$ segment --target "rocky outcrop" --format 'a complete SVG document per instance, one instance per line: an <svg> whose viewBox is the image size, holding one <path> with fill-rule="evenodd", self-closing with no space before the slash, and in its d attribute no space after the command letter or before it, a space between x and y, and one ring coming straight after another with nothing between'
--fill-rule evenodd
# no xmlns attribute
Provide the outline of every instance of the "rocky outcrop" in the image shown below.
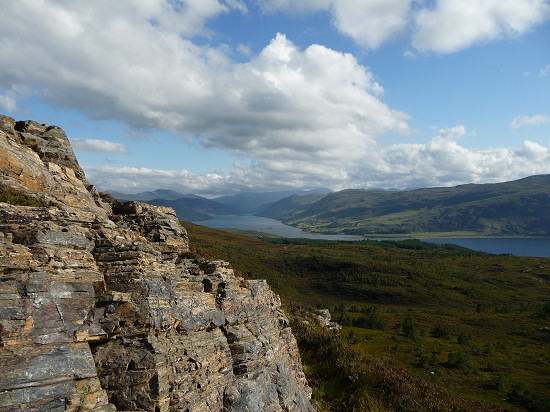
<svg viewBox="0 0 550 412"><path fill-rule="evenodd" d="M320 325L330 330L337 331L341 330L342 326L337 323L333 321L331 321L331 315L328 309L320 309L318 310L319 314L317 316L318 322L319 320Z"/></svg>
<svg viewBox="0 0 550 412"><path fill-rule="evenodd" d="M117 202L108 206L84 177L65 134L61 129L32 122L16 122L8 117L0 116L0 183L44 200L50 206L32 207L0 203L0 364L4 373L0 376L0 410L45 410L248 411L312 411L310 392L302 371L296 343L277 297L264 281L250 281L236 276L226 262L189 259L188 240L172 209L131 202Z"/></svg>

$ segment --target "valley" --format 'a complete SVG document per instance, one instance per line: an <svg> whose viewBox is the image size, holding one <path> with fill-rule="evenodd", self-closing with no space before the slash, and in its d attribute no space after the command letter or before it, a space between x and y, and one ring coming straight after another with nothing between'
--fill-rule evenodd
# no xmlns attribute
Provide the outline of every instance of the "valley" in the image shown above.
<svg viewBox="0 0 550 412"><path fill-rule="evenodd" d="M436 187L402 191L350 189L334 192L324 189L305 191L253 192L209 199L192 194L184 194L169 190L159 190L135 194L111 193L120 200L138 200L155 205L173 207L180 219L188 221L204 221L218 216L237 215L250 215L271 218L311 234L343 235L365 237L377 236L427 238L452 237L550 237L550 175L536 175L513 181L489 184L469 184L452 187Z"/></svg>
<svg viewBox="0 0 550 412"><path fill-rule="evenodd" d="M547 329L550 317L550 259L487 254L451 245L430 244L414 240L398 242L392 241L335 242L324 240L270 238L263 240L185 223L196 255L218 256L231 262L234 268L250 279L264 278L283 299L287 311L294 314L295 330L299 343L306 373L317 397L327 408L342 402L351 384L358 402L370 399L392 410L400 409L385 395L388 388L374 378L394 382L393 397L405 396L402 392L419 394L423 385L444 390L450 397L441 393L435 397L445 404L452 405L451 399L465 399L469 402L488 402L495 408L519 410L548 410L550 360L547 349L550 339ZM314 308L328 308L334 321L344 326L337 337L323 331L305 330L299 319ZM395 374L397 370L415 377L401 389L394 379L383 374ZM333 344L331 366L317 355L321 347ZM337 364L350 374L336 380L325 368L334 369ZM348 377L356 373L364 377L363 383L349 381ZM473 403L458 410L477 410Z"/></svg>

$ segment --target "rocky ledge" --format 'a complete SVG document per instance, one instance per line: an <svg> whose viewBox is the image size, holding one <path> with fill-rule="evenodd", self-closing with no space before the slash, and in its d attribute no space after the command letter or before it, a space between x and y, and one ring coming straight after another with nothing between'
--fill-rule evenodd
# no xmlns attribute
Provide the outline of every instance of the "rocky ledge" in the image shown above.
<svg viewBox="0 0 550 412"><path fill-rule="evenodd" d="M21 122L0 114L0 184L41 201L44 206L36 207L0 203L0 368L0 410L34 410L39 411L84 410L105 411L126 410L167 411L313 411L308 387L302 370L297 346L278 298L264 281L252 281L236 276L226 262L189 259L187 233L179 223L172 209L131 202L106 203L86 178L75 157L65 134L60 128L29 121Z"/></svg>

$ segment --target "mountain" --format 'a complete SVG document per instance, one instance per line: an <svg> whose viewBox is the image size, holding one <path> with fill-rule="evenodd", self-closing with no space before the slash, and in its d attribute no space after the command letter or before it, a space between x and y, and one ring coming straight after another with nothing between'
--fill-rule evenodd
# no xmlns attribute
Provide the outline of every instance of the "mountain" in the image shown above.
<svg viewBox="0 0 550 412"><path fill-rule="evenodd" d="M216 201L193 195L186 195L175 200L165 199L154 199L146 201L146 203L158 206L166 206L174 209L179 219L187 221L195 221L206 220L218 215L228 215L238 213L235 209Z"/></svg>
<svg viewBox="0 0 550 412"><path fill-rule="evenodd" d="M191 196L173 190L167 189L160 189L153 191L149 191L132 194L114 191L108 191L108 193L117 199L121 201L127 201L134 200L138 201L145 202L155 199L175 200L185 196Z"/></svg>
<svg viewBox="0 0 550 412"><path fill-rule="evenodd" d="M276 218L278 220L285 221L289 219L294 215L303 211L316 202L328 195L325 193L315 193L317 194L303 195L293 195L272 203L264 205L254 214L261 216Z"/></svg>
<svg viewBox="0 0 550 412"><path fill-rule="evenodd" d="M318 189L296 191L298 190L277 191L271 192L255 192L241 193L230 196L224 196L214 199L218 202L234 208L243 214L256 212L260 208L264 206L278 201L284 198L296 195L306 196L305 195L322 193L324 194L332 192L330 189L322 188L316 188Z"/></svg>
<svg viewBox="0 0 550 412"><path fill-rule="evenodd" d="M239 213L237 209L219 202L195 195L191 194L183 194L174 190L164 189L160 189L154 191L142 192L135 194L130 194L112 191L108 193L119 200L132 200L141 201L152 205L169 207L174 209L179 219L187 221L199 221L209 219L216 215L227 215Z"/></svg>
<svg viewBox="0 0 550 412"><path fill-rule="evenodd" d="M392 191L346 190L325 195L320 198L316 195L300 196L283 199L263 209L258 213L262 216L271 217L312 232L356 234L360 235L383 234L417 234L429 232L466 232L477 235L496 236L550 236L550 175L537 175L510 182L491 184L470 184L453 187L420 189L396 192Z"/></svg>
<svg viewBox="0 0 550 412"><path fill-rule="evenodd" d="M177 215L181 220L190 221L197 221L206 220L218 215L248 214L254 212L260 207L266 204L271 203L290 196L298 194L304 195L314 193L328 193L331 189L316 189L304 191L252 192L220 197L213 199L209 199L193 194L183 194L174 190L164 189L157 189L159 190L142 192L135 194L131 194L113 191L108 193L119 200L132 200L141 201L153 205L170 207L174 209Z"/></svg>

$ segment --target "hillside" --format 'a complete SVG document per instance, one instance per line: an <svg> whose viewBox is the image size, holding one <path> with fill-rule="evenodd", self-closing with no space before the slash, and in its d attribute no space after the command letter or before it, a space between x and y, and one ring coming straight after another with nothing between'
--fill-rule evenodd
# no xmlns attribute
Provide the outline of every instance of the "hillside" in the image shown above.
<svg viewBox="0 0 550 412"><path fill-rule="evenodd" d="M178 218L188 221L197 221L206 220L216 216L238 214L247 214L255 212L267 204L273 203L285 198L299 194L305 196L306 194L323 193L329 193L330 189L320 189L296 191L258 192L249 192L209 199L204 197L192 194L184 194L173 190L163 189L159 189L154 191L150 191L133 194L112 191L108 193L119 200L125 201L134 200L140 201L154 205L170 207L175 210Z"/></svg>
<svg viewBox="0 0 550 412"><path fill-rule="evenodd" d="M403 191L384 191L346 190L329 194L320 198L316 195L288 198L273 204L261 211L259 215L276 219L308 231L326 233L341 233L359 235L386 234L409 234L420 235L424 233L465 232L471 235L498 236L550 236L550 175L538 175L514 181L494 184L470 184L447 188L431 188Z"/></svg>
<svg viewBox="0 0 550 412"><path fill-rule="evenodd" d="M498 409L546 412L550 406L550 356L548 352L550 309L550 259L492 255L473 251L452 245L439 245L415 241L381 241L339 242L302 239L273 239L267 241L185 223L194 252L200 256L216 255L231 260L233 267L250 278L265 278L286 302L286 311L295 317L294 327L308 379L314 389L314 396L327 410L488 411ZM343 325L342 331L334 336L303 324L303 315L313 311L307 307L328 308L334 320Z"/></svg>

